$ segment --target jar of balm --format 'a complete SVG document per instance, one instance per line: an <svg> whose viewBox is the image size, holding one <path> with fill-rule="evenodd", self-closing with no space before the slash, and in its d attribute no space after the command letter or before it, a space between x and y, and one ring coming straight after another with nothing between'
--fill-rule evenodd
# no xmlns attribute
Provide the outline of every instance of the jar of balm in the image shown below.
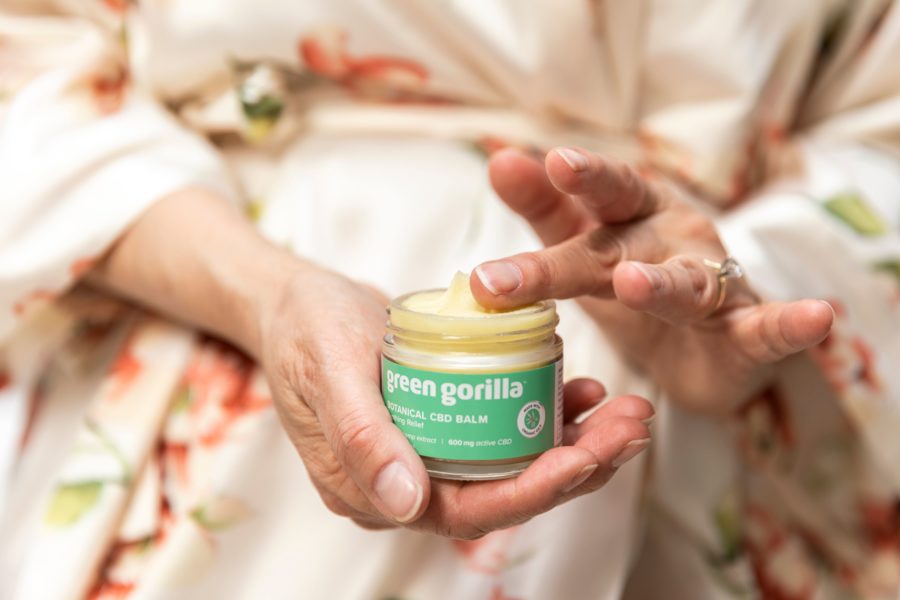
<svg viewBox="0 0 900 600"><path fill-rule="evenodd" d="M558 319L553 301L545 301L512 311L490 311L478 305L472 296L466 274L457 273L449 288L416 292L392 300L382 354L382 393L393 420L419 454L433 477L460 480L483 480L507 478L520 473L543 452L561 443L563 420L562 385L562 341L555 332Z"/></svg>

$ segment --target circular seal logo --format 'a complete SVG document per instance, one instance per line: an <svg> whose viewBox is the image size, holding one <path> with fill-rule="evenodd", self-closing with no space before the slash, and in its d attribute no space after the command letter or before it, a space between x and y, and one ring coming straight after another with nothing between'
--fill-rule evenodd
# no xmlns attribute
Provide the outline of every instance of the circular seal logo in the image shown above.
<svg viewBox="0 0 900 600"><path fill-rule="evenodd" d="M539 401L533 401L524 405L518 413L517 424L519 432L526 438L533 438L540 433L544 426L546 418L546 414L544 406Z"/></svg>

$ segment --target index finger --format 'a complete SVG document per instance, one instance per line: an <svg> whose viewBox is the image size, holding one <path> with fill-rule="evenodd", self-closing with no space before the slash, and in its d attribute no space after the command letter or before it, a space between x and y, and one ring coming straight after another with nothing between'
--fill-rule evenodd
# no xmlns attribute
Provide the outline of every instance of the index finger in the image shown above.
<svg viewBox="0 0 900 600"><path fill-rule="evenodd" d="M492 185L498 196L514 211L526 219L545 245L553 245L596 226L585 207L568 195L559 191L550 181L543 163L518 150L509 148L499 151L492 156L489 163L489 174Z"/></svg>
<svg viewBox="0 0 900 600"><path fill-rule="evenodd" d="M653 184L647 181L634 169L623 162L576 148L556 148L547 155L545 162L546 171L551 182L558 190L577 198L599 222L612 224L628 222L647 217L662 210L666 205L664 198Z"/></svg>

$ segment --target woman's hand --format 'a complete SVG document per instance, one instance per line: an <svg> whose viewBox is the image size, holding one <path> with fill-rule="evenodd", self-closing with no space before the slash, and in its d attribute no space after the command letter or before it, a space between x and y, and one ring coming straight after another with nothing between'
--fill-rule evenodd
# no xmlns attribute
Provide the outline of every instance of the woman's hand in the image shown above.
<svg viewBox="0 0 900 600"><path fill-rule="evenodd" d="M581 379L567 384L565 446L547 452L516 479L482 483L430 481L418 456L391 419L380 394L380 346L386 318L386 299L375 291L310 264L262 239L243 217L214 194L198 189L185 189L155 203L89 274L89 282L216 334L243 348L261 363L268 376L274 400L286 430L328 508L371 528L402 525L447 536L468 538L524 521L569 499L601 487L621 464L644 449L650 440L646 422L654 412L648 401L626 396L607 402L580 425L570 421L602 399L605 392L599 383Z"/></svg>
<svg viewBox="0 0 900 600"><path fill-rule="evenodd" d="M621 464L644 449L650 441L646 421L654 412L647 401L633 396L611 399L581 424L572 424L574 417L597 404L604 396L603 386L592 380L576 380L566 385L566 446L548 451L516 479L476 483L429 480L422 463L400 430L394 426L380 396L380 344L384 331L386 298L374 291L330 272L304 270L285 282L279 298L263 316L261 330L262 358L283 424L324 501L332 511L373 529L407 523L411 528L452 537L470 538L526 520L567 500L601 487Z"/></svg>
<svg viewBox="0 0 900 600"><path fill-rule="evenodd" d="M727 412L769 380L773 363L820 342L830 330L834 311L823 301L807 300L789 303L760 302L744 279L728 280L724 304L717 308L719 285L716 271L703 263L704 258L720 263L727 254L711 221L677 197L674 191L645 179L627 165L583 151L566 148L549 152L544 165L521 153L510 149L495 154L490 163L490 175L496 191L510 207L528 220L548 248L482 264L473 273L470 285L478 301L487 307L506 308L527 304L543 298L577 298L627 356L650 373L675 402L703 413Z"/></svg>

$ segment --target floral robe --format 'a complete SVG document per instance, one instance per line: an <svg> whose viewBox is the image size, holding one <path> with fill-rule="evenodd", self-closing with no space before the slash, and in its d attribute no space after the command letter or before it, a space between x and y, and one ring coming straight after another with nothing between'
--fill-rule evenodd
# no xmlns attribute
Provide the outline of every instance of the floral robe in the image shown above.
<svg viewBox="0 0 900 600"><path fill-rule="evenodd" d="M900 584L900 61L900 3L887 0L533 0L263 2L242 0L0 0L0 532L0 597L21 599L104 598L760 598L783 599L896 597ZM834 333L815 350L785 362L772 386L725 423L682 412L622 362L575 304L560 304L568 376L599 376L613 392L644 393L658 403L652 451L623 469L607 487L513 529L460 543L404 531L368 532L326 511L278 423L264 379L253 362L225 344L79 287L84 272L153 201L184 186L207 186L242 206L264 235L303 256L395 294L443 284L455 270L538 245L532 233L490 192L485 156L509 144L541 152L555 145L578 145L630 161L648 175L672 181L716 219L726 244L760 293L770 299L827 298L837 311Z"/></svg>

